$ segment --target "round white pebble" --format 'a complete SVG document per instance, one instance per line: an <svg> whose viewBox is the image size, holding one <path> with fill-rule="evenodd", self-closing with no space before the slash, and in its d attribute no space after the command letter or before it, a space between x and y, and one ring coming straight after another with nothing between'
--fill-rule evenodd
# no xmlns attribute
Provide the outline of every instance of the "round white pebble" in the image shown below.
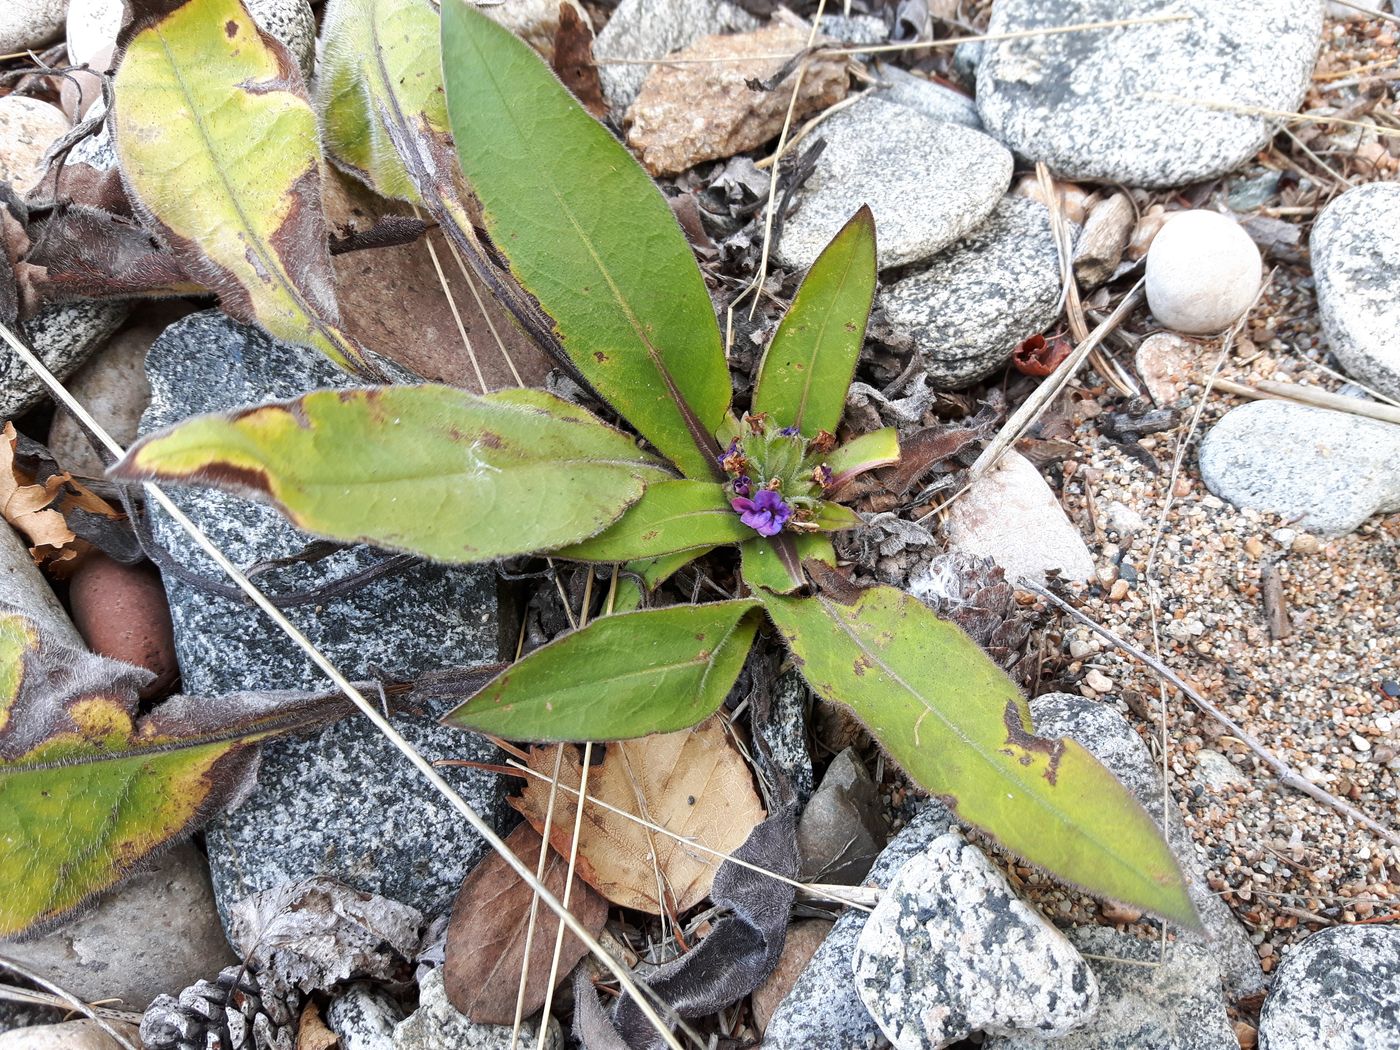
<svg viewBox="0 0 1400 1050"><path fill-rule="evenodd" d="M1190 210L1171 215L1149 248L1146 264L1147 300L1156 319L1169 329L1188 334L1212 334L1228 328L1248 309L1260 289L1263 263L1257 247L1246 232L1232 219L1212 211Z"/></svg>

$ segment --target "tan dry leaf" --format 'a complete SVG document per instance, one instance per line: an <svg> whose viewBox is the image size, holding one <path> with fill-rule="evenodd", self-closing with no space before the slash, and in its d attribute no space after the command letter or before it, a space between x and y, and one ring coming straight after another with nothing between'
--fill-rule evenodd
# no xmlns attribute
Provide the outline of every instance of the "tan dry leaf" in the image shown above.
<svg viewBox="0 0 1400 1050"><path fill-rule="evenodd" d="M496 852L491 854L466 876L457 895L448 928L445 949L444 981L449 1003L478 1024L513 1024L533 892ZM538 908L522 1014L528 1017L543 1008L559 920L543 904ZM568 909L593 936L602 931L607 919L608 903L576 874ZM505 839L509 847L532 871L536 871L542 839L528 823L522 823ZM551 848L542 880L551 893L563 901L568 860ZM588 949L571 933L566 933L561 949L556 983L567 977Z"/></svg>
<svg viewBox="0 0 1400 1050"><path fill-rule="evenodd" d="M299 1021L295 1046L295 1050L334 1050L340 1045L338 1037L325 1023L315 1002L308 1004Z"/></svg>
<svg viewBox="0 0 1400 1050"><path fill-rule="evenodd" d="M14 461L18 435L12 423L6 422L0 432L0 516L24 536L30 544L30 552L36 563L47 568L60 578L67 578L91 549L91 545L78 537L68 528L65 513L78 509L115 518L121 516L116 510L66 473L56 474L40 485Z"/></svg>
<svg viewBox="0 0 1400 1050"><path fill-rule="evenodd" d="M604 761L590 772L587 795L727 855L741 845L766 815L743 758L730 743L718 716L693 729L609 744ZM615 904L655 914L663 913L661 883L668 911L682 912L707 897L719 859L594 804L585 807L578 857L578 874ZM543 828L550 783L532 778L512 804L538 831ZM575 816L575 796L559 792L550 841L562 854L568 852ZM581 768L578 748L566 745L560 783L577 790ZM547 776L553 772L554 749L537 747L530 753L530 766Z"/></svg>

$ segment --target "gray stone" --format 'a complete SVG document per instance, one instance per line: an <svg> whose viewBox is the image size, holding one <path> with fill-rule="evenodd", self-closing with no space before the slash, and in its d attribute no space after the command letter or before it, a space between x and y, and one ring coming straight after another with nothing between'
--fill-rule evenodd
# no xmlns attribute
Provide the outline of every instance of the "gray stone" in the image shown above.
<svg viewBox="0 0 1400 1050"><path fill-rule="evenodd" d="M780 778L790 781L799 805L805 805L812 796L814 788L814 773L807 741L808 731L808 714L811 704L811 692L798 671L790 670L779 675L770 698L771 709L761 728L754 731L762 733L766 748L754 748L754 760L762 775L770 782Z"/></svg>
<svg viewBox="0 0 1400 1050"><path fill-rule="evenodd" d="M6 0L0 7L0 53L7 53L40 47L56 37L63 24L68 0Z"/></svg>
<svg viewBox="0 0 1400 1050"><path fill-rule="evenodd" d="M148 870L113 891L102 894L91 909L56 930L35 939L0 944L0 955L11 957L88 1002L113 998L123 1000L119 1008L141 1012L158 995L175 993L235 961L219 924L203 854L189 843L176 846L156 859Z"/></svg>
<svg viewBox="0 0 1400 1050"><path fill-rule="evenodd" d="M888 30L883 20L872 15L840 15L826 14L819 21L819 30L821 34L844 45L853 46L883 44L888 38Z"/></svg>
<svg viewBox="0 0 1400 1050"><path fill-rule="evenodd" d="M514 1050L513 1026L476 1023L457 1011L447 999L441 968L436 968L425 975L420 982L420 1004L417 1010L394 1029L392 1050ZM529 1019L522 1024L518 1046L535 1047L539 1034L538 1019ZM563 1050L563 1037L559 1024L551 1016L544 1043L545 1050Z"/></svg>
<svg viewBox="0 0 1400 1050"><path fill-rule="evenodd" d="M1345 413L1278 400L1253 402L1232 409L1209 431L1202 443L1199 461L1202 478L1210 491L1237 506L1275 513L1299 528L1329 536L1347 534L1373 514L1400 510L1400 426Z"/></svg>
<svg viewBox="0 0 1400 1050"><path fill-rule="evenodd" d="M1183 13L1191 19L1107 30L1043 35L987 43L977 75L977 104L986 128L1019 155L1046 164L1069 179L1094 179L1147 187L1175 187L1219 176L1233 170L1263 147L1274 134L1274 118L1193 104L1191 100L1292 112L1302 103L1321 36L1322 8L1315 0L997 0L987 31L993 34L1091 22Z"/></svg>
<svg viewBox="0 0 1400 1050"><path fill-rule="evenodd" d="M130 323L109 340L95 356L75 372L66 385L70 391L119 444L126 446L135 440L151 392L145 374L145 358L151 344L169 324L190 312L192 308L182 300L157 301L139 306ZM82 427L70 413L61 409L55 413L48 437L48 447L62 468L80 475L97 478L103 476L104 464L90 444Z"/></svg>
<svg viewBox="0 0 1400 1050"><path fill-rule="evenodd" d="M85 644L59 600L33 561L26 539L6 522L0 519L0 607L8 606L21 612L39 625L40 629L61 644L77 649L86 649Z"/></svg>
<svg viewBox="0 0 1400 1050"><path fill-rule="evenodd" d="M878 263L881 269L924 261L976 228L992 211L1009 186L1013 158L994 139L970 128L933 119L912 109L870 96L831 116L819 128L826 147L799 195L800 206L785 222L777 254L783 264L806 270L862 204L871 206L877 225Z"/></svg>
<svg viewBox="0 0 1400 1050"><path fill-rule="evenodd" d="M940 83L914 75L896 66L882 64L877 71L878 80L884 85L879 90L879 98L920 112L932 119L959 124L979 130L983 127L972 96Z"/></svg>
<svg viewBox="0 0 1400 1050"><path fill-rule="evenodd" d="M799 878L804 880L857 886L866 876L888 840L889 829L882 815L883 806L878 787L852 748L845 748L829 765L817 790L802 812L798 825Z"/></svg>
<svg viewBox="0 0 1400 1050"><path fill-rule="evenodd" d="M24 1028L60 1023L67 1014L63 1010L9 1000L0 999L0 1034Z"/></svg>
<svg viewBox="0 0 1400 1050"><path fill-rule="evenodd" d="M1400 1047L1400 926L1337 926L1315 933L1285 953L1259 1017L1259 1050L1395 1050Z"/></svg>
<svg viewBox="0 0 1400 1050"><path fill-rule="evenodd" d="M69 121L61 109L46 102L25 96L11 94L0 98L0 180L8 183L22 197L36 187L45 176L46 166L42 159L49 147L69 130Z"/></svg>
<svg viewBox="0 0 1400 1050"><path fill-rule="evenodd" d="M400 1004L380 986L367 982L357 982L347 987L331 1002L326 1014L327 1024L339 1038L341 1050L392 1050L394 1029L405 1017Z"/></svg>
<svg viewBox="0 0 1400 1050"><path fill-rule="evenodd" d="M449 804L418 777L394 748L366 720L352 717L312 735L265 744L257 791L207 830L214 884L221 911L237 900L282 882L322 874L434 914L448 906L463 876L485 852L485 846ZM498 653L495 580L491 569L420 564L361 583L353 593L288 608L288 616L351 678L366 678L377 670L401 674L495 661ZM295 396L315 387L349 386L348 377L311 350L282 344L213 310L187 317L164 331L146 357L153 398L141 424L146 434L196 413ZM166 572L165 578L185 692L205 696L252 688L324 688L323 678L302 651L256 609ZM174 499L235 563L246 566L296 553L310 541L272 508L213 490L178 487ZM285 593L329 584L380 563L386 553L355 545L316 562L275 568L257 576L264 590ZM479 737L437 725L441 708L395 717L396 726L429 759L496 760L496 751ZM442 773L488 821L505 821L504 787L494 774L456 767ZM221 583L220 573L168 517L152 515L157 539L185 569Z"/></svg>
<svg viewBox="0 0 1400 1050"><path fill-rule="evenodd" d="M903 333L912 337L926 375L937 389L961 389L989 375L1005 365L1020 342L1052 325L1059 313L1061 283L1059 257L1046 206L1025 197L1004 195L989 218L961 241L937 255L926 267L882 288L878 300L888 320Z"/></svg>
<svg viewBox="0 0 1400 1050"><path fill-rule="evenodd" d="M977 1031L999 1035L1028 1030L1050 1036L1062 1035L1091 1018L1098 1004L1098 985L1086 962L1064 936L1012 892L1004 876L956 830L939 837L900 869L862 928L857 944L855 974L862 1001L897 1050L936 1050Z"/></svg>
<svg viewBox="0 0 1400 1050"><path fill-rule="evenodd" d="M21 326L38 358L60 380L65 380L100 347L121 324L129 313L129 305L123 302L101 302L87 301L49 306ZM5 345L0 344L0 419L16 418L36 406L48 396L48 389L35 373Z"/></svg>
<svg viewBox="0 0 1400 1050"><path fill-rule="evenodd" d="M1030 702L1036 733L1049 738L1070 737L1087 749L1128 788L1161 828L1162 801L1161 772L1141 738L1115 708L1074 694L1059 693L1043 695ZM1266 986L1263 972L1248 935L1225 903L1205 885L1202 865L1178 811L1173 804L1168 812L1167 837L1188 880L1188 892L1206 931L1201 939L1234 997L1256 994ZM1196 941L1197 935L1186 933L1179 936Z"/></svg>
<svg viewBox="0 0 1400 1050"><path fill-rule="evenodd" d="M760 22L740 8L724 0L622 0L596 38L593 49L605 98L615 118L619 120L636 97L651 66L644 64L607 64L606 59L656 59L689 45L702 36L755 29Z"/></svg>
<svg viewBox="0 0 1400 1050"><path fill-rule="evenodd" d="M1379 182L1359 186L1334 199L1312 226L1311 254L1321 320L1329 346L1349 374L1390 397L1400 398L1400 345L1394 336L1400 325L1400 242L1395 235L1400 222L1400 183Z"/></svg>
<svg viewBox="0 0 1400 1050"><path fill-rule="evenodd" d="M1106 927L1091 926L1071 929L1068 939L1087 957L1099 986L1099 1009L1090 1023L1060 1038L1025 1032L987 1040L983 1050L1238 1050L1239 1045L1230 1022L1220 988L1218 965L1209 946L1179 941L1168 943L1159 964L1159 941L1144 939Z"/></svg>
<svg viewBox="0 0 1400 1050"><path fill-rule="evenodd" d="M1057 569L1064 580L1083 581L1093 578L1094 563L1083 538L1034 464L1015 451L1008 451L994 468L982 475L950 510L945 528L950 549L995 560L1012 583L1022 580L1044 582L1046 572ZM925 585L919 580L911 581L911 590L917 597Z"/></svg>
<svg viewBox="0 0 1400 1050"><path fill-rule="evenodd" d="M857 940L869 914L852 908L843 913L791 990L775 1010L764 1033L763 1050L872 1050L883 1042L880 1029L861 1001L853 974ZM904 829L886 847L867 878L865 885L887 887L898 870L911 858L926 848L928 844L954 826L952 815L941 803L929 799Z"/></svg>

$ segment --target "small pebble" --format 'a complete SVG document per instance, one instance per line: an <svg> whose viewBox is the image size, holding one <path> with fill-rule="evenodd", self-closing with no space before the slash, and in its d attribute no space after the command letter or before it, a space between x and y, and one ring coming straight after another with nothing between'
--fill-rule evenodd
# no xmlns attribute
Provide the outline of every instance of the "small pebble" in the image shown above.
<svg viewBox="0 0 1400 1050"><path fill-rule="evenodd" d="M1176 331L1189 334L1212 334L1230 327L1250 306L1260 289L1262 277L1260 252L1251 238L1234 220L1214 212L1197 210L1172 214L1148 250L1146 268L1148 302L1157 321Z"/></svg>
<svg viewBox="0 0 1400 1050"><path fill-rule="evenodd" d="M150 670L156 677L140 692L143 701L168 694L179 677L170 613L159 573L147 561L135 566L121 564L96 551L78 568L69 585L74 623L93 652Z"/></svg>
<svg viewBox="0 0 1400 1050"><path fill-rule="evenodd" d="M1121 601L1128 595L1130 588L1129 582L1125 579L1120 579L1114 582L1110 591L1110 599L1114 601Z"/></svg>
<svg viewBox="0 0 1400 1050"><path fill-rule="evenodd" d="M41 160L48 147L69 130L69 121L61 109L36 99L11 94L0 98L0 181L8 181L21 196L37 186L45 172Z"/></svg>
<svg viewBox="0 0 1400 1050"><path fill-rule="evenodd" d="M1101 693L1107 693L1113 690L1113 681L1096 668L1088 672L1083 682L1096 692Z"/></svg>
<svg viewBox="0 0 1400 1050"><path fill-rule="evenodd" d="M1355 732L1351 732L1349 736L1350 741L1355 750L1365 753L1371 750L1372 745L1366 738Z"/></svg>

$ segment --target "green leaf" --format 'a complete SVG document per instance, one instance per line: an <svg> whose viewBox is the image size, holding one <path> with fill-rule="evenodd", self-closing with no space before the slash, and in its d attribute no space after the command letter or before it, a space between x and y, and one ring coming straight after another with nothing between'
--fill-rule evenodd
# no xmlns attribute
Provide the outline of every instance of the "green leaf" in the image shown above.
<svg viewBox="0 0 1400 1050"><path fill-rule="evenodd" d="M685 475L698 480L718 480L716 433L730 404L730 381L714 310L695 259L667 203L626 149L579 105L534 52L506 30L459 0L446 0L442 13L443 64L449 112L462 169L480 202L486 230L518 283L538 300L566 354L586 380Z"/></svg>
<svg viewBox="0 0 1400 1050"><path fill-rule="evenodd" d="M513 390L478 396L448 387L428 385L315 391L297 400L195 418L140 441L112 471L118 477L198 482L273 502L300 529L342 541L365 541L447 562L474 562L550 549L597 534L640 498L646 483L672 477L660 461L639 450L631 438L601 423L584 410L538 390Z"/></svg>
<svg viewBox="0 0 1400 1050"><path fill-rule="evenodd" d="M151 678L147 672L56 643L42 635L36 623L10 607L0 606L0 886L0 939L50 925L79 908L96 893L121 883L145 858L183 836L254 784L258 742L275 734L316 727L350 710L342 698L294 693L242 694L218 699L176 697L139 716L138 690Z"/></svg>
<svg viewBox="0 0 1400 1050"><path fill-rule="evenodd" d="M450 186L450 176L441 169L456 167L447 138L449 131L441 68L439 15L428 0L329 0L321 29L322 49L315 82L315 101L324 129L326 151L333 161L384 197L426 204L419 182L436 170L440 186Z"/></svg>
<svg viewBox="0 0 1400 1050"><path fill-rule="evenodd" d="M767 590L782 594L787 594L807 585L808 580L802 566L811 559L833 567L836 563L835 551L830 539L824 535L781 533L773 538L753 538L741 545L741 574L745 583L756 593Z"/></svg>
<svg viewBox="0 0 1400 1050"><path fill-rule="evenodd" d="M1193 928L1200 927L1176 861L1150 816L1120 782L1072 739L1046 740L1033 736L1028 706L1014 684L971 639L909 595L884 586L847 594L792 598L759 592L767 610L800 663L802 675L823 699L848 705L898 763L922 787L948 802L961 818L987 831L1013 852L1095 895L1134 905Z"/></svg>
<svg viewBox="0 0 1400 1050"><path fill-rule="evenodd" d="M683 480L673 480L650 485L644 495L611 526L593 538L555 551L558 557L581 561L602 562L622 562L645 559L743 541L753 535L753 530L741 522L738 514L731 508L725 487L717 483Z"/></svg>
<svg viewBox="0 0 1400 1050"><path fill-rule="evenodd" d="M682 729L702 721L720 706L738 676L760 620L756 601L741 600L691 606L684 605L606 616L529 654L445 717L444 723L514 740L553 741L617 740Z"/></svg>
<svg viewBox="0 0 1400 1050"><path fill-rule="evenodd" d="M317 123L295 63L284 46L258 29L239 0L128 0L134 18L114 84L113 134L123 180L137 212L168 246L191 280L218 291L222 307L234 318L258 325L279 339L316 348L341 365L366 374L374 371L365 351L340 328L321 200L321 159Z"/></svg>
<svg viewBox="0 0 1400 1050"><path fill-rule="evenodd" d="M803 436L814 437L822 430L835 434L844 412L846 394L862 347L876 285L876 243L874 217L868 206L862 206L813 263L762 359L753 400L754 411L766 413L781 425L799 427Z"/></svg>
<svg viewBox="0 0 1400 1050"><path fill-rule="evenodd" d="M835 449L827 458L826 463L833 473L830 490L835 491L860 474L899 462L900 454L897 431L887 427L860 436Z"/></svg>
<svg viewBox="0 0 1400 1050"><path fill-rule="evenodd" d="M644 599L663 582L682 568L708 553L713 548L700 548L657 557L629 562L621 567L622 572L614 599L613 611L618 613L636 610L642 605Z"/></svg>

